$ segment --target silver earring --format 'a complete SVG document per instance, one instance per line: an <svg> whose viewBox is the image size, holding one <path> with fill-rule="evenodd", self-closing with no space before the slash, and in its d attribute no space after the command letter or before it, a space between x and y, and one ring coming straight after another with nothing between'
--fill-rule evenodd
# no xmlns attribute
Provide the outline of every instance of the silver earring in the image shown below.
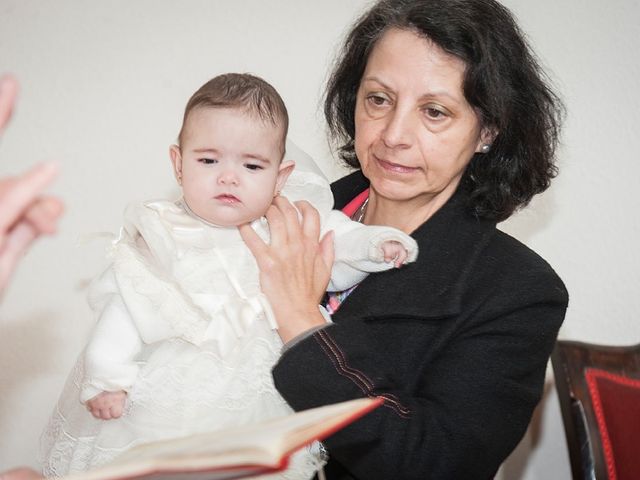
<svg viewBox="0 0 640 480"><path fill-rule="evenodd" d="M491 144L483 144L481 148L481 152L485 154L489 152L491 148Z"/></svg>

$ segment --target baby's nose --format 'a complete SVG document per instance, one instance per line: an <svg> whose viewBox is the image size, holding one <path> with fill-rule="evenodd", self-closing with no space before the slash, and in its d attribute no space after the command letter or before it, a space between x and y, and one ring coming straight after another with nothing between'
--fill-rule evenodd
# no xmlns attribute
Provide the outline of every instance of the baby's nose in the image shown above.
<svg viewBox="0 0 640 480"><path fill-rule="evenodd" d="M231 169L227 169L221 173L218 179L219 184L230 185L237 185L238 183L238 178L236 173Z"/></svg>

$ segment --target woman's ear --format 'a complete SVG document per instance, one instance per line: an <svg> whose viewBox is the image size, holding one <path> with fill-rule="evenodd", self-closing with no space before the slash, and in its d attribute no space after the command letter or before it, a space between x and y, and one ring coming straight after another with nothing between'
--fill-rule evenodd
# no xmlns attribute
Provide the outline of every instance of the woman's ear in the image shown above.
<svg viewBox="0 0 640 480"><path fill-rule="evenodd" d="M295 167L295 162L290 160L282 161L279 167L276 184L275 188L274 195L278 195L284 187L289 176Z"/></svg>
<svg viewBox="0 0 640 480"><path fill-rule="evenodd" d="M174 144L170 146L170 156L172 164L175 177L179 185L182 185L182 160L180 147Z"/></svg>
<svg viewBox="0 0 640 480"><path fill-rule="evenodd" d="M494 141L498 134L499 133L497 129L493 127L483 127L481 131L479 141L476 148L475 153L487 153L490 151Z"/></svg>

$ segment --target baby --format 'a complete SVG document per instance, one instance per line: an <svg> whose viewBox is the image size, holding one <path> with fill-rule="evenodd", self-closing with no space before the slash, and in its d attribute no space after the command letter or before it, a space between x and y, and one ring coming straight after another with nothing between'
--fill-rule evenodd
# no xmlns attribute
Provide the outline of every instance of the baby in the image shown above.
<svg viewBox="0 0 640 480"><path fill-rule="evenodd" d="M237 226L248 223L267 242L270 233L264 215L275 195L282 194L291 200L308 199L320 213L324 231L335 231L335 260L329 289L339 291L353 287L368 274L400 266L417 258L417 243L396 229L363 225L334 210L331 191L325 179L308 172L294 172L294 162L283 161L288 123L287 109L277 91L264 80L248 74L224 74L209 81L192 96L186 107L178 143L169 147L173 170L183 195L179 201L151 201L127 208L121 233L111 249L111 265L92 283L88 300L98 319L88 344L74 368L43 437L44 474L57 477L103 464L135 444L265 420L293 412L273 386L270 370L278 358L282 345L270 306L260 290L257 264L238 233ZM296 453L289 467L279 478L310 479L322 464L312 447Z"/></svg>

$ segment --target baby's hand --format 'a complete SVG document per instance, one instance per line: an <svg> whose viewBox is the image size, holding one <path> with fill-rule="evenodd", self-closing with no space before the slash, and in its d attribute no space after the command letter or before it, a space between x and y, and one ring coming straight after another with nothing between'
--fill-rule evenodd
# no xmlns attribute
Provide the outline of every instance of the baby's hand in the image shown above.
<svg viewBox="0 0 640 480"><path fill-rule="evenodd" d="M88 410L95 418L107 420L121 417L123 412L126 399L126 392L121 390L116 392L103 392L95 396L87 401L86 404Z"/></svg>
<svg viewBox="0 0 640 480"><path fill-rule="evenodd" d="M385 262L393 262L395 268L401 267L405 262L408 256L408 252L400 242L394 241L385 241L381 246L383 253Z"/></svg>

